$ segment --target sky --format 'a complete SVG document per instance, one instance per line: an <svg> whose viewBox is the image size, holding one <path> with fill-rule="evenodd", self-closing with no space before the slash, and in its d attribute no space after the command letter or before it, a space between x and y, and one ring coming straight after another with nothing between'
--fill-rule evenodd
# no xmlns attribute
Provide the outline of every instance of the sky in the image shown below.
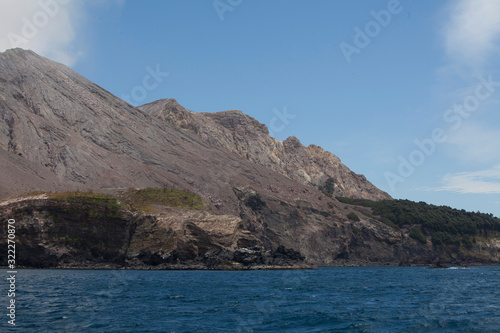
<svg viewBox="0 0 500 333"><path fill-rule="evenodd" d="M397 199L407 199L500 215L500 37L500 2L496 0L413 1L409 0L314 0L173 0L167 1L99 0L36 0L30 1L0 0L0 51L20 46L67 65L112 93L134 105L140 105L164 98L174 98L187 109L199 112L210 112L239 109L268 126L272 135L282 141L293 134L305 145L316 144L335 154L353 171L364 175L375 185Z"/></svg>

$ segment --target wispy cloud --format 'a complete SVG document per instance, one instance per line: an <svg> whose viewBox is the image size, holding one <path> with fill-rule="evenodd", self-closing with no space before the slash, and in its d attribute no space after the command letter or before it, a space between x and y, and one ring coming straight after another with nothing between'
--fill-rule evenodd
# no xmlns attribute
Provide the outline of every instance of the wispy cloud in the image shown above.
<svg viewBox="0 0 500 333"><path fill-rule="evenodd" d="M500 194L500 165L497 166L489 170L485 170L470 172L462 172L450 174L446 174L441 181L442 185L438 187L428 188L422 188L422 190L433 191L446 191L464 194Z"/></svg>
<svg viewBox="0 0 500 333"><path fill-rule="evenodd" d="M500 1L494 0L461 0L450 2L449 10L450 14L449 18L445 24L444 31L445 47L448 54L453 60L463 65L468 65L475 68L480 67L499 49L497 44L500 34Z"/></svg>
<svg viewBox="0 0 500 333"><path fill-rule="evenodd" d="M79 22L76 15L81 5L81 1L6 1L0 2L0 50L4 50L12 48L19 47L32 50L44 56L71 66L78 60L78 52L73 50L72 47L76 37L77 22Z"/></svg>
<svg viewBox="0 0 500 333"><path fill-rule="evenodd" d="M460 128L460 129L454 132L450 132L447 142L449 146L449 150L456 159L469 163L497 163L500 159L500 152L499 148L500 138L500 129L496 129L491 126L487 126L467 119Z"/></svg>
<svg viewBox="0 0 500 333"><path fill-rule="evenodd" d="M87 1L79 0L32 0L28 1L10 0L0 0L0 51L18 47L32 50L50 59L72 66L84 54L78 45L80 33L84 28L86 12L89 6L99 6L110 3L123 5L124 0Z"/></svg>
<svg viewBox="0 0 500 333"><path fill-rule="evenodd" d="M469 84L481 76L491 76L500 50L500 1L494 0L450 0L446 9L446 18L443 22L443 48L448 56L449 61L447 65L440 68L438 72L439 78L439 96L445 96L447 103L457 101L474 95L472 89L477 90L476 86ZM441 186L427 190L442 191L449 191L461 193L500 193L500 169L497 165L500 160L500 152L497 147L500 140L500 128L495 126L496 105L498 100L498 93L496 90L491 97L481 103L476 111L468 113L463 117L461 125L458 130L448 132L448 137L445 148L456 161L465 162L471 165L481 165L482 171L447 174L441 179ZM498 81L495 75L493 81Z"/></svg>

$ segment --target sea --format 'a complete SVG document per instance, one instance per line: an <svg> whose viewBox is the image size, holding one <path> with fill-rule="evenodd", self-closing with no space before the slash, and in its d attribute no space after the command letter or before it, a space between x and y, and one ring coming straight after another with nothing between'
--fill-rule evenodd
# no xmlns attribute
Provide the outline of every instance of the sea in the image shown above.
<svg viewBox="0 0 500 333"><path fill-rule="evenodd" d="M0 284L2 307L0 332L250 332L500 332L500 267L482 267L435 269L422 267L343 267L339 268L318 268L313 270L253 271L154 271L120 270L17 270L15 278L15 297L8 297L9 275L6 270L0 270L4 284ZM11 298L15 299L15 327L9 323L8 308Z"/></svg>

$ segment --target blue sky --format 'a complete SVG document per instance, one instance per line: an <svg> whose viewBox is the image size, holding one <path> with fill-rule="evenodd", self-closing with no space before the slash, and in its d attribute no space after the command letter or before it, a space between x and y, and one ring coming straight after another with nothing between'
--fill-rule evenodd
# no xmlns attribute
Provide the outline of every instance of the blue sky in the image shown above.
<svg viewBox="0 0 500 333"><path fill-rule="evenodd" d="M240 109L268 126L280 141L294 134L304 145L317 144L337 155L353 171L363 174L377 186L394 197L490 213L500 216L500 82L499 58L500 4L497 0L413 1L409 0L309 1L288 0L256 1L243 0L89 1L46 0L27 2L0 0L0 46L2 50L17 46L30 49L69 66L114 94L138 105L164 98L175 98L188 109L200 112Z"/></svg>

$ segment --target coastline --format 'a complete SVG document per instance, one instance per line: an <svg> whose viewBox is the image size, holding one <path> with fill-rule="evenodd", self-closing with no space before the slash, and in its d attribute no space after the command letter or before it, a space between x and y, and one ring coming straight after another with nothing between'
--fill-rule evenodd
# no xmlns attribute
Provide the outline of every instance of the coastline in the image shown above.
<svg viewBox="0 0 500 333"><path fill-rule="evenodd" d="M201 265L172 265L168 267L148 266L141 265L135 266L123 266L107 264L99 265L85 265L81 266L69 265L53 267L16 267L16 270L104 270L143 271L245 271L284 270L316 270L319 268L352 268L401 267L409 268L414 267L418 267L436 269L463 268L478 267L498 267L500 265L496 263L480 263L476 262L472 263L457 264L445 263L441 266L437 266L434 264L422 264L400 265L388 263L374 263L352 264L320 265L311 265L307 264L299 265L266 265L244 266L239 267L236 265L219 266L209 267ZM8 266L0 266L0 270L9 270Z"/></svg>

